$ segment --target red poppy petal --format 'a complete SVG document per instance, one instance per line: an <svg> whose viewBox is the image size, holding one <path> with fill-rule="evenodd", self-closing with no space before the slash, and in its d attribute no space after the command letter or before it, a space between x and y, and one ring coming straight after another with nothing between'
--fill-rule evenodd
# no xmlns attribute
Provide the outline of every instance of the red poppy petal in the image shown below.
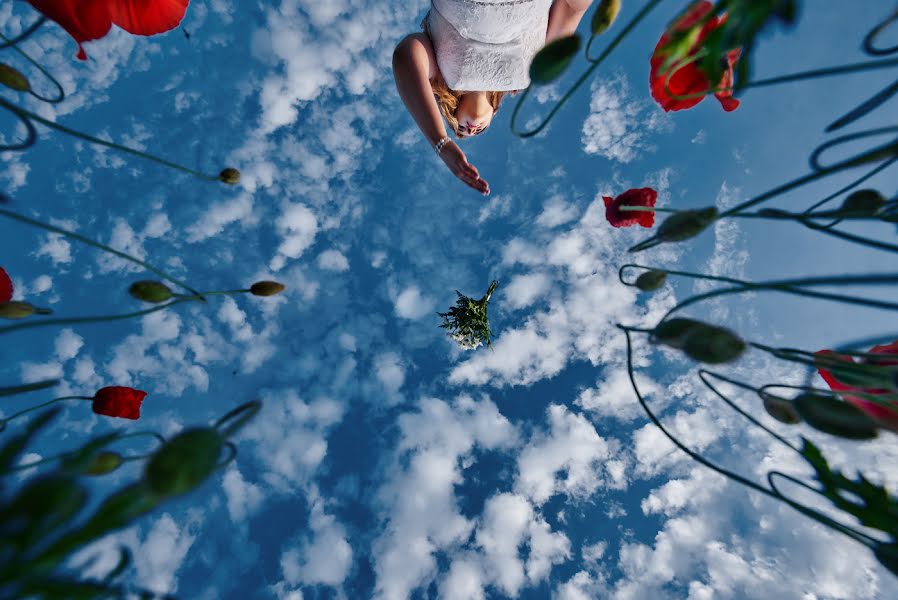
<svg viewBox="0 0 898 600"><path fill-rule="evenodd" d="M56 22L75 39L79 46L78 58L82 60L87 58L80 43L101 38L107 34L112 24L112 14L109 4L109 0L27 0L33 7L47 17Z"/></svg>
<svg viewBox="0 0 898 600"><path fill-rule="evenodd" d="M0 302L6 302L12 299L14 290L13 283L5 270L0 266Z"/></svg>
<svg viewBox="0 0 898 600"><path fill-rule="evenodd" d="M178 26L185 14L189 0L115 0L110 3L112 12L112 19L115 24L132 34L148 36L166 32Z"/></svg>
<svg viewBox="0 0 898 600"><path fill-rule="evenodd" d="M604 205L607 207L612 206L614 202L614 198L607 196L603 196Z"/></svg>
<svg viewBox="0 0 898 600"><path fill-rule="evenodd" d="M897 340L889 344L883 345L879 345L875 346L869 350L869 353L884 354L898 354L898 340Z"/></svg>

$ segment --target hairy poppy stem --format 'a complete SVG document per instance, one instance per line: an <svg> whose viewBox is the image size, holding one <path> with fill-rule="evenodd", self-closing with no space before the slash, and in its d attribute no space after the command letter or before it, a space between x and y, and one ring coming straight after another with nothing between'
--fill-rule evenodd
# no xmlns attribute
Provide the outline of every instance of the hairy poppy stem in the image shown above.
<svg viewBox="0 0 898 600"><path fill-rule="evenodd" d="M66 230L56 226L33 219L7 209L0 208L0 215L30 225L46 230L91 246L138 265L168 281L196 295L201 295L186 283L171 276L162 270L148 263L128 254L74 232Z"/></svg>
<svg viewBox="0 0 898 600"><path fill-rule="evenodd" d="M93 400L93 397L79 396L62 396L54 399L17 412L8 417L1 418L4 424L20 416L45 407L58 402L70 400Z"/></svg>
<svg viewBox="0 0 898 600"><path fill-rule="evenodd" d="M521 131L516 126L518 115L532 88L532 84L521 94L513 110L511 117L511 127L513 134L521 138L529 138L541 132L549 123L561 108L579 88L638 24L659 4L662 0L651 0L642 9L609 44L599 57L594 60L588 56L588 51L592 43L592 38L587 45L587 59L592 63L589 67L564 94L541 123L535 128L528 131Z"/></svg>
<svg viewBox="0 0 898 600"><path fill-rule="evenodd" d="M8 38L1 33L0 36L5 42L0 43L0 49L4 49L10 47L14 47L19 43L25 40L37 31L47 19L46 17L42 15L31 25L18 35L13 38Z"/></svg>
<svg viewBox="0 0 898 600"><path fill-rule="evenodd" d="M181 303L194 301L205 302L205 296L218 295L235 295L241 293L249 293L246 289L204 292L198 292L194 295L175 295L172 301L146 309L117 315L76 317L27 321L0 328L0 335L24 329L57 325L67 325L110 322L145 316L168 308Z"/></svg>
<svg viewBox="0 0 898 600"><path fill-rule="evenodd" d="M13 395L50 388L54 387L60 383L61 379L52 379L16 386L0 388L0 397Z"/></svg>
<svg viewBox="0 0 898 600"><path fill-rule="evenodd" d="M194 176L209 181L220 181L220 175L209 175L147 153L122 145L97 138L46 119L32 112L17 106L1 98L0 105L24 119L32 120L52 129L82 140L146 159L162 165Z"/></svg>

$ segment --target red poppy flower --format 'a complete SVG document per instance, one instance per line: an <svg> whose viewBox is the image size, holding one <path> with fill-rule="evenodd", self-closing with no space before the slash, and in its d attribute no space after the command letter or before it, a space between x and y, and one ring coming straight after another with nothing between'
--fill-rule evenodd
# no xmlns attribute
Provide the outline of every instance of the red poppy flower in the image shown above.
<svg viewBox="0 0 898 600"><path fill-rule="evenodd" d="M886 427L898 431L898 400L893 400L885 405L860 397L845 395L844 399ZM872 388L862 388L845 384L838 380L828 369L818 368L819 373L833 391L856 391L874 395L879 395L895 393L891 390ZM881 366L898 365L898 340L890 344L875 346L868 351L869 354L878 354L886 356L895 355L894 358L868 359L867 363ZM828 350L823 350L815 353L815 355L827 355L848 362L854 362L853 357L838 354Z"/></svg>
<svg viewBox="0 0 898 600"><path fill-rule="evenodd" d="M657 199L657 192L651 188L640 188L626 191L615 198L603 196L604 203L606 208L606 218L613 227L627 227L639 224L643 227L649 228L654 225L655 211L632 211L620 210L620 206L631 206L654 207Z"/></svg>
<svg viewBox="0 0 898 600"><path fill-rule="evenodd" d="M12 299L14 290L12 282L6 271L0 266L0 302L7 302Z"/></svg>
<svg viewBox="0 0 898 600"><path fill-rule="evenodd" d="M189 0L28 0L33 7L63 27L78 43L79 50L77 57L84 61L87 57L80 43L104 37L114 24L133 34L147 36L165 32L177 26L184 16Z"/></svg>
<svg viewBox="0 0 898 600"><path fill-rule="evenodd" d="M660 73L661 68L669 57L669 53L662 50L671 40L669 31L660 38L651 58L650 86L652 96L665 111L676 111L692 108L704 100L704 95L683 99L677 97L704 93L713 88L730 88L733 83L733 68L741 53L740 49L731 50L726 55L727 68L722 79L717 84L712 86L704 72L699 67L697 61L678 68L671 76L671 72ZM694 4L673 24L670 31L681 32L691 29L713 9L712 2L702 1ZM710 33L724 24L726 20L726 15L719 17L715 15L706 22L688 53L688 57L693 57L701 48L702 42ZM732 90L714 93L725 111L730 112L738 108L740 102L733 97Z"/></svg>
<svg viewBox="0 0 898 600"><path fill-rule="evenodd" d="M92 407L95 413L108 416L135 420L139 419L141 403L148 393L128 387L114 386L99 389L94 396Z"/></svg>

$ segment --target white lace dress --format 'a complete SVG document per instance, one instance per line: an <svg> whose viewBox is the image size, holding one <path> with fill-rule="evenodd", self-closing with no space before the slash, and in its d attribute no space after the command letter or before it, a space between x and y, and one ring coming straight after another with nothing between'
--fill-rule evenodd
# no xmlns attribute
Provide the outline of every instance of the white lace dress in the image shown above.
<svg viewBox="0 0 898 600"><path fill-rule="evenodd" d="M431 10L426 20L427 28L432 41L439 68L449 88L458 91L508 91L526 88L529 84L529 65L534 55L545 43L551 0L432 0Z"/></svg>

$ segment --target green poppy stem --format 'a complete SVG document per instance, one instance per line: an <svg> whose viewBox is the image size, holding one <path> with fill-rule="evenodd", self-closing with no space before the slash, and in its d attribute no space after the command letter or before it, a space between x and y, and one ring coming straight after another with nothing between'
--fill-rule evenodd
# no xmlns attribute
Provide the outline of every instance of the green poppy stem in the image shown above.
<svg viewBox="0 0 898 600"><path fill-rule="evenodd" d="M588 51L592 41L587 45L587 58L592 64L565 93L550 111L544 120L535 128L528 131L520 131L516 126L518 115L533 86L532 84L522 93L513 110L511 118L511 128L514 135L523 138L528 138L538 134L544 129L561 108L579 88L644 18L656 7L660 4L661 0L651 0L641 10L608 45L601 55L594 60L588 56Z"/></svg>
<svg viewBox="0 0 898 600"><path fill-rule="evenodd" d="M207 181L220 181L219 175L209 175L170 161L161 158L151 154L86 134L46 119L37 114L12 104L4 99L0 98L0 106L16 114L22 118L35 121L47 127L93 144L104 146L124 153L133 155L194 176Z"/></svg>
<svg viewBox="0 0 898 600"><path fill-rule="evenodd" d="M7 472L12 472L25 470L45 464L70 457L79 454L79 451L74 451L66 452L53 456L44 458L30 463L17 465L7 469ZM138 431L118 436L110 440L110 444L118 442L127 439L148 436L154 437L160 444L164 444L165 440L162 436L155 432L149 431ZM127 456L122 456L122 463L139 460L150 457L152 453Z"/></svg>
<svg viewBox="0 0 898 600"><path fill-rule="evenodd" d="M14 47L19 43L25 40L37 31L47 19L43 14L34 23L24 30L18 35L13 38L8 38L1 33L0 36L4 41L0 45L0 49L4 49L10 47Z"/></svg>
<svg viewBox="0 0 898 600"><path fill-rule="evenodd" d="M166 280L196 295L200 294L186 283L171 276L162 270L148 263L128 254L74 232L28 217L4 208L0 208L0 215L29 225L34 226L93 247L140 266Z"/></svg>
<svg viewBox="0 0 898 600"><path fill-rule="evenodd" d="M59 397L48 401L20 411L13 414L8 417L3 417L2 420L5 424L23 415L56 403L69 400L87 400L92 401L94 397L78 396L65 396L63 397Z"/></svg>
<svg viewBox="0 0 898 600"><path fill-rule="evenodd" d="M17 386L5 387L0 387L0 397L8 396L55 387L62 381L58 379L51 379Z"/></svg>
<svg viewBox="0 0 898 600"><path fill-rule="evenodd" d="M242 293L250 293L248 289L199 292L192 296L184 295L174 295L175 299L169 302L138 311L115 315L76 317L26 321L0 328L0 335L21 330L47 326L68 325L110 322L129 319L148 315L182 303L194 301L205 302L205 296L220 295L236 295Z"/></svg>
<svg viewBox="0 0 898 600"><path fill-rule="evenodd" d="M16 41L23 39L23 34L12 40L0 33L0 39L4 40L5 44L0 44L0 49L11 45L12 49L37 69L56 87L57 93L56 97L52 98L45 97L37 93L29 87L28 93L38 99L51 104L56 104L64 100L66 96L63 87L57 79L38 62L16 45ZM42 17L36 24L32 26L36 29L44 20Z"/></svg>

